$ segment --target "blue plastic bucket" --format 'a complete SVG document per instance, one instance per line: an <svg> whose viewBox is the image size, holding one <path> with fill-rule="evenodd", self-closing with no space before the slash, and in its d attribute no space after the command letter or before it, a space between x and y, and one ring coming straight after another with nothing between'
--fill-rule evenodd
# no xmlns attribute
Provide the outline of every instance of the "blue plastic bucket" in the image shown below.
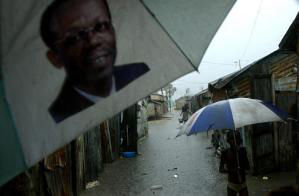
<svg viewBox="0 0 299 196"><path fill-rule="evenodd" d="M122 155L123 157L128 158L132 158L136 156L136 152L123 152Z"/></svg>

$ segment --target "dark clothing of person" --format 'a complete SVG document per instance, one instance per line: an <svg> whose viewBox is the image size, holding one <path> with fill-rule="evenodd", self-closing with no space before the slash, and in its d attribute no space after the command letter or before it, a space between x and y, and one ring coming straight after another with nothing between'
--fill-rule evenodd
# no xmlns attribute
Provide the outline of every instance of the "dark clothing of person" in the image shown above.
<svg viewBox="0 0 299 196"><path fill-rule="evenodd" d="M187 104L185 104L182 108L182 110L180 115L184 115L182 117L182 122L185 122L183 123L187 122L189 115L189 108Z"/></svg>
<svg viewBox="0 0 299 196"><path fill-rule="evenodd" d="M220 141L220 137L221 137L220 133L218 131L214 131L216 132L212 133L212 141L211 141L216 150L217 150L220 145L219 146Z"/></svg>
<svg viewBox="0 0 299 196"><path fill-rule="evenodd" d="M77 92L71 82L66 79L60 92L56 99L49 108L49 112L53 119L58 123L75 114L78 113L92 105L96 104L91 101ZM143 63L135 63L119 66L114 67L115 87L116 91L120 90L133 81L142 75L149 71L149 69L147 65Z"/></svg>
<svg viewBox="0 0 299 196"><path fill-rule="evenodd" d="M231 187L227 186L227 195L230 196L237 196L238 193L239 195L240 196L247 196L249 195L246 183L243 184L245 184L244 188L242 188L238 191L235 190L230 188Z"/></svg>
<svg viewBox="0 0 299 196"><path fill-rule="evenodd" d="M181 113L185 112L189 112L189 108L188 104L185 104L182 108L182 109Z"/></svg>
<svg viewBox="0 0 299 196"><path fill-rule="evenodd" d="M246 150L244 147L239 147L238 150L239 168L236 153L236 148L231 148L224 150L221 154L221 159L220 163L219 170L222 173L228 173L228 195L234 195L239 192L239 193L244 192L248 194L246 183L246 176L245 178L246 173L245 170L249 170L250 168Z"/></svg>
<svg viewBox="0 0 299 196"><path fill-rule="evenodd" d="M238 151L239 165L239 172L237 172L238 168L238 165L236 153L236 149L234 148L229 148L223 151L221 155L220 168L219 167L220 172L223 171L227 172L228 174L228 181L234 183L238 184L242 183L246 181L245 176L245 170L246 170L250 169L249 162L247 156L246 148L242 147L240 147ZM225 165L227 169L225 171L224 167ZM240 175L241 179L237 179L239 178L238 175Z"/></svg>

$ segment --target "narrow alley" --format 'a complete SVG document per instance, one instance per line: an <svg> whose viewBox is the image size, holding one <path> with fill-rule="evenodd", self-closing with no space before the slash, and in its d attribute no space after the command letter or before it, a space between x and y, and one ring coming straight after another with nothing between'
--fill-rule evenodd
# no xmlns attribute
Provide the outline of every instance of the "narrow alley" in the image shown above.
<svg viewBox="0 0 299 196"><path fill-rule="evenodd" d="M173 112L166 115L162 120L152 121L149 124L149 136L139 141L139 155L135 158L118 160L111 164L107 164L99 180L99 186L95 187L84 192L81 196L114 195L118 196L139 195L187 196L191 195L212 196L217 196L226 195L226 176L218 172L219 159L215 156L214 151L211 147L210 138L205 133L191 136L182 136L175 139L179 125L178 121L179 113ZM261 176L255 177L248 175L248 184L250 195L266 195L271 188L276 188L280 186L291 184L295 182L295 172L282 173L267 175L268 180L263 180ZM163 186L159 189L151 190L151 187L156 185Z"/></svg>

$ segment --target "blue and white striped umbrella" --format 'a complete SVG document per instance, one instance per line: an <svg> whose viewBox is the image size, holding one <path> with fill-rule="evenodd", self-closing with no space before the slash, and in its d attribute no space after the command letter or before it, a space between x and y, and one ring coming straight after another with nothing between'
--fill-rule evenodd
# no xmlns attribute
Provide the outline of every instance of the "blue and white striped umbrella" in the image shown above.
<svg viewBox="0 0 299 196"><path fill-rule="evenodd" d="M242 98L235 98L221 101L214 103L202 108L192 115L179 132L177 136L185 134L189 136L196 133L209 130L222 129L232 129L232 130L248 125L267 122L284 121L288 119L288 114L284 112L275 106L271 104L256 99Z"/></svg>

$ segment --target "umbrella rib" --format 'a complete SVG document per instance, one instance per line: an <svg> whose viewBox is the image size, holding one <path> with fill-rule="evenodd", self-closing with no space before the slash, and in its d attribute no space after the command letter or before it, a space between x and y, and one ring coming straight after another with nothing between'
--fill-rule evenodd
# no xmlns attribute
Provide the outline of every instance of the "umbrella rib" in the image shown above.
<svg viewBox="0 0 299 196"><path fill-rule="evenodd" d="M190 64L190 65L193 69L199 73L198 68L194 65L190 59L181 48L168 32L165 28L157 18L155 15L150 9L144 2L143 0L140 0L141 3L145 8L148 12L158 24L162 29L175 45L187 60Z"/></svg>

